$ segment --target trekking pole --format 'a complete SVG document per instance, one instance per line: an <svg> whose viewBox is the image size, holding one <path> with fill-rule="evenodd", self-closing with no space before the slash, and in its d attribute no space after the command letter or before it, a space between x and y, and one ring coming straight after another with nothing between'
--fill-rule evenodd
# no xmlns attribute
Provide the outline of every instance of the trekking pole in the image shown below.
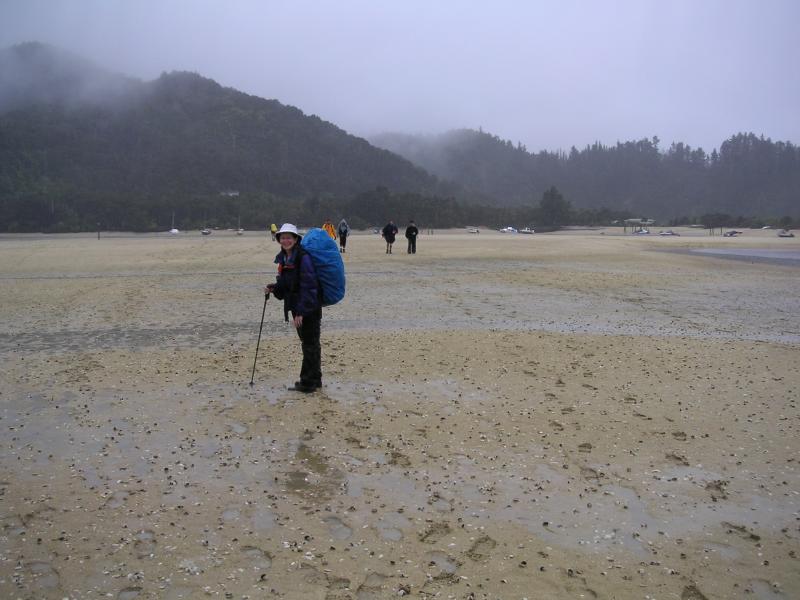
<svg viewBox="0 0 800 600"><path fill-rule="evenodd" d="M262 314L257 343L253 367L250 384L252 387L254 384L254 375L255 371L258 352L263 325L266 307L270 294L267 292L265 295L264 306L263 304Z"/></svg>

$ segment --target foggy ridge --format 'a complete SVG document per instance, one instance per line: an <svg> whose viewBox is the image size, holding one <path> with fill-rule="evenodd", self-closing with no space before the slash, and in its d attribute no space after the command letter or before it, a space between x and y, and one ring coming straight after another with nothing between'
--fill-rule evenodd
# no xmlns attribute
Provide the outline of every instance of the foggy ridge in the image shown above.
<svg viewBox="0 0 800 600"><path fill-rule="evenodd" d="M715 212L763 217L800 214L800 150L794 145L746 133L735 134L710 153L678 142L662 149L658 137L556 152L529 153L526 147L482 131L460 129L437 135L382 134L368 141L294 107L227 88L194 72L170 72L148 83L110 72L84 59L51 46L30 42L0 51L0 197L5 199L0 216L5 230L93 228L98 219L123 230L161 228L178 207L192 224L207 222L220 213L221 196L228 198L222 221L229 223L243 213L258 221L270 205L290 207L300 215L317 215L327 203L354 201L354 212L369 204L392 202L408 206L409 198L392 194L416 194L414 206L448 206L447 214L471 214L452 202L498 207L532 207L554 187L576 208L609 210L669 219ZM380 210L364 212L365 223L379 218Z"/></svg>
<svg viewBox="0 0 800 600"><path fill-rule="evenodd" d="M141 81L108 71L90 61L61 49L37 42L28 42L0 51L0 112L43 104L57 104L69 107L75 107L88 104L111 105L143 92L143 85Z"/></svg>

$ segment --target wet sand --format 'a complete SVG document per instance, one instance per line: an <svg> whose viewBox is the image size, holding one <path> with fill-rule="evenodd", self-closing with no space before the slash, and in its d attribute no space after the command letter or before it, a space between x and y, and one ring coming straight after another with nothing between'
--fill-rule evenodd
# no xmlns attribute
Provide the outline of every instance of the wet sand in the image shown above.
<svg viewBox="0 0 800 600"><path fill-rule="evenodd" d="M793 598L800 595L800 491L797 392L800 382L800 271L795 264L736 261L688 252L697 249L799 251L800 239L776 239L774 232L748 232L741 238L713 238L687 229L676 238L634 238L609 230L525 236L447 232L420 236L417 255L408 256L400 239L389 257L379 236L363 233L348 240L348 298L323 314L323 391L308 396L286 390L299 372L299 344L274 299L269 301L253 387L249 385L266 279L272 279L275 244L257 233L165 236L0 236L0 431L0 598L293 598L366 600L391 597L500 599L599 598Z"/></svg>

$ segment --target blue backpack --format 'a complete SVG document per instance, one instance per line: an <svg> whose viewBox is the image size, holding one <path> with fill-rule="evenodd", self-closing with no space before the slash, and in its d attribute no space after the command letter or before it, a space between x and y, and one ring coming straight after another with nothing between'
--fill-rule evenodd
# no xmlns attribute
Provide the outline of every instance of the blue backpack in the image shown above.
<svg viewBox="0 0 800 600"><path fill-rule="evenodd" d="M327 232L319 228L311 228L303 237L301 241L301 248L311 257L320 287L323 307L337 304L345 295L345 274L344 265L337 245Z"/></svg>

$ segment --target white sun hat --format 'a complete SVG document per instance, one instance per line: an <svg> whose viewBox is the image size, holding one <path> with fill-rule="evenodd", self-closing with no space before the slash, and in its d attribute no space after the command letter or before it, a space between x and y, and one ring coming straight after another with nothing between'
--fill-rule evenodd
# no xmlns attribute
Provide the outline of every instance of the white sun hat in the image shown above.
<svg viewBox="0 0 800 600"><path fill-rule="evenodd" d="M290 223L284 223L281 227L276 233L276 241L279 237L281 233L289 233L293 234L296 238L301 238L301 237L296 226Z"/></svg>

